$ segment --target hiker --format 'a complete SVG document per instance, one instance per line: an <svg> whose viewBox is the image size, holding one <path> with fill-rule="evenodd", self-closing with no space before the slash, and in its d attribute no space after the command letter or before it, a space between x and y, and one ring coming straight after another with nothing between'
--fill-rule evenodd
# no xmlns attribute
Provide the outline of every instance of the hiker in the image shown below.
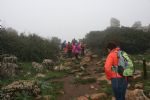
<svg viewBox="0 0 150 100"><path fill-rule="evenodd" d="M85 45L82 41L80 44L81 52L81 56L84 56L85 54Z"/></svg>
<svg viewBox="0 0 150 100"><path fill-rule="evenodd" d="M66 46L67 50L67 54L68 58L71 58L72 56L72 46L70 42L68 42L68 44Z"/></svg>
<svg viewBox="0 0 150 100"><path fill-rule="evenodd" d="M76 45L74 44L77 43L77 40L74 38L72 41L72 45Z"/></svg>
<svg viewBox="0 0 150 100"><path fill-rule="evenodd" d="M64 49L66 46L66 41L65 39L61 45L61 50L65 50Z"/></svg>
<svg viewBox="0 0 150 100"><path fill-rule="evenodd" d="M128 82L127 81L127 77L121 76L119 73L112 71L112 66L117 66L118 64L118 56L117 54L120 49L120 48L117 47L115 43L111 42L109 44L108 42L106 49L107 49L109 53L106 60L105 65L104 67L106 76L108 80L111 80L112 89L114 93L114 95L116 99L117 100L125 100L125 95L127 87Z"/></svg>
<svg viewBox="0 0 150 100"><path fill-rule="evenodd" d="M78 43L75 43L73 46L73 47L72 51L76 59L79 60L78 56L81 49Z"/></svg>

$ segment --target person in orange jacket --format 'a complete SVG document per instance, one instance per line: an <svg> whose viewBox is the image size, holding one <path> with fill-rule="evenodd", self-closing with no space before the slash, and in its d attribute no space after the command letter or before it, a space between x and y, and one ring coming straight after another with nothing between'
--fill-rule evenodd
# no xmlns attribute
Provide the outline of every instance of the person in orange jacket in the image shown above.
<svg viewBox="0 0 150 100"><path fill-rule="evenodd" d="M108 80L111 80L112 89L114 93L114 95L116 99L117 100L125 100L125 95L127 87L128 82L127 82L126 78L120 75L116 72L115 73L112 69L112 66L118 66L118 57L117 52L121 49L117 47L115 43L111 42L109 44L108 42L106 49L107 49L109 53L106 59L105 65L104 68L106 76Z"/></svg>

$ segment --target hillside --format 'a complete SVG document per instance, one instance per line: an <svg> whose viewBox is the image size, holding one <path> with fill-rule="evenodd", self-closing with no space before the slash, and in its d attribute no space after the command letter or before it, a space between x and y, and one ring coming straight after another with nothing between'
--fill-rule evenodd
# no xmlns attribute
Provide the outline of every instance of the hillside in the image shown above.
<svg viewBox="0 0 150 100"><path fill-rule="evenodd" d="M13 78L6 79L2 79L0 84L1 88L1 93L0 98L3 100L10 100L14 98L21 100L25 99L32 100L33 98L37 100L102 100L114 100L114 96L113 98L110 82L110 81L106 80L105 75L103 69L105 58L101 58L98 56L91 53L87 53L84 57L80 57L80 61L75 60L77 59L71 58L64 58L61 53L59 63L52 65L52 63L56 63L49 60L48 59L43 61L42 64L35 62L31 64L22 65L22 71L24 72L19 72L20 76L13 74ZM136 70L134 76L130 78L129 83L127 94L126 96L127 100L138 100L138 98L143 98L140 100L150 100L146 97L149 97L150 89L149 84L150 86L149 79L144 80L142 74L143 72L141 66L142 68L142 60L136 56L137 57L133 57ZM149 59L147 63L148 73L150 73L150 64L149 66L150 61ZM18 62L10 62L9 60L4 63L14 63L18 64ZM43 68L39 65L43 65L44 64L48 64L49 67L45 67L48 65L43 66ZM2 62L1 69L4 64ZM13 69L9 69L7 70L11 70Z"/></svg>

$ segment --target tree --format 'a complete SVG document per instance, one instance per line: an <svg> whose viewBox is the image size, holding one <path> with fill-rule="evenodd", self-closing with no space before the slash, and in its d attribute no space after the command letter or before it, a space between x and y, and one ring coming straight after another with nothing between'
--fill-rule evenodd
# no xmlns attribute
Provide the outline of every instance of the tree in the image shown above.
<svg viewBox="0 0 150 100"><path fill-rule="evenodd" d="M46 58L55 59L56 59L56 56L59 52L60 39L56 38L58 37L52 37L54 38L50 39L43 38L35 34L32 34L26 35L23 33L22 32L19 36L17 31L11 28L7 28L0 31L0 47L4 52L5 53L15 55L21 60L24 61L41 61Z"/></svg>
<svg viewBox="0 0 150 100"><path fill-rule="evenodd" d="M93 32L93 31L87 34L85 38L86 43L91 50L95 51L97 50L102 51L103 49L109 41L113 41L117 43L121 48L129 53L142 53L149 49L150 49L150 43L149 45L150 41L149 39L150 37L150 32L144 32L141 30L136 30L131 28L125 27L118 28L116 27L110 27L103 31L97 31Z"/></svg>

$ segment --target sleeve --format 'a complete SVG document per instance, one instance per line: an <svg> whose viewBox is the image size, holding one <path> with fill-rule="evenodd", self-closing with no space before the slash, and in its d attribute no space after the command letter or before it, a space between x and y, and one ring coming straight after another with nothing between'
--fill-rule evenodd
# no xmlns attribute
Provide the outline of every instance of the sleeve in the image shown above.
<svg viewBox="0 0 150 100"><path fill-rule="evenodd" d="M104 68L107 79L110 80L111 78L111 71L112 73L111 69L113 64L113 59L111 55L109 54L106 60Z"/></svg>

